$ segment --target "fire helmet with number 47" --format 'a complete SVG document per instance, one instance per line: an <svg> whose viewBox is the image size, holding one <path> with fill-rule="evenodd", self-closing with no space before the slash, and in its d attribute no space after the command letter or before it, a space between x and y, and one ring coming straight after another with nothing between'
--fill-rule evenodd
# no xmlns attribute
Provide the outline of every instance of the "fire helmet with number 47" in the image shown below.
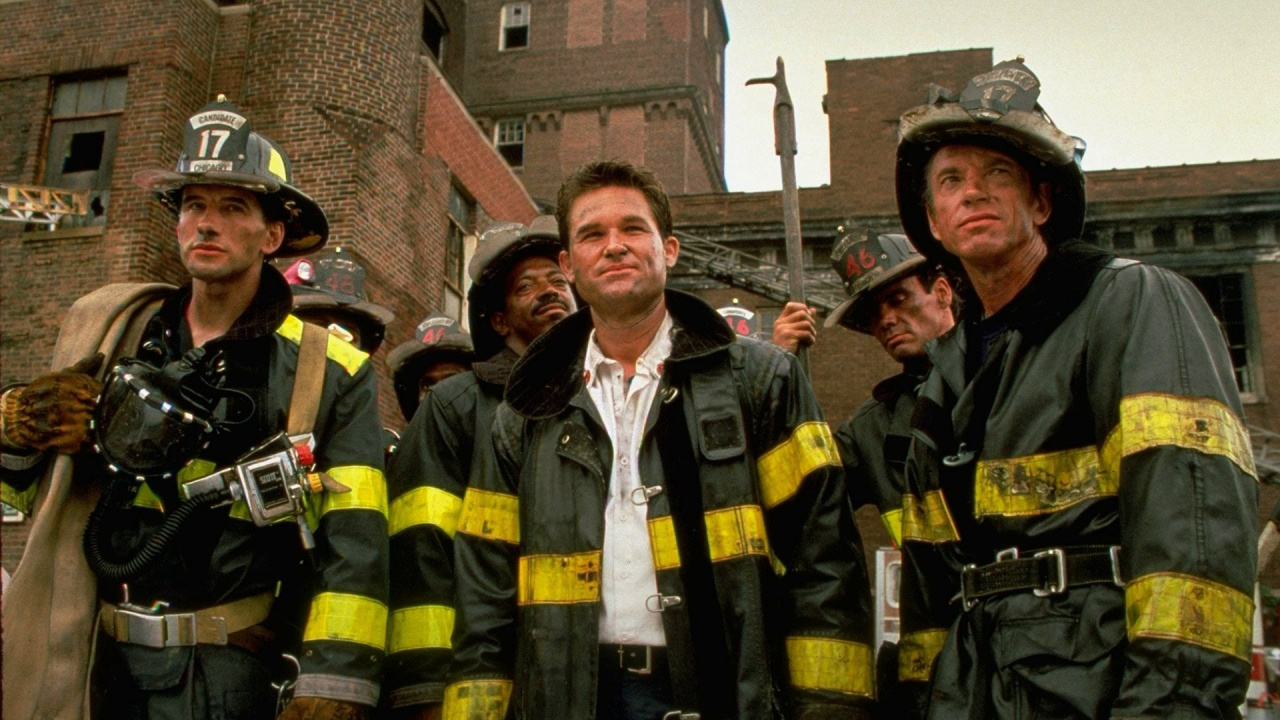
<svg viewBox="0 0 1280 720"><path fill-rule="evenodd" d="M830 327L838 323L858 332L869 334L877 291L915 272L925 269L927 261L903 234L872 234L869 230L859 228L841 237L835 246L831 255L832 266L842 279L848 297L825 319L824 326Z"/></svg>
<svg viewBox="0 0 1280 720"><path fill-rule="evenodd" d="M270 257L278 258L302 255L319 250L327 241L329 230L327 218L318 204L295 186L291 163L281 148L269 138L252 131L248 120L237 106L227 101L225 95L218 95L217 99L190 117L184 125L184 147L174 170L152 169L140 171L133 176L136 185L156 193L161 202L175 212L179 212L183 188L189 185L213 185L237 187L251 191L257 195L266 219L282 221L285 229L284 242Z"/></svg>

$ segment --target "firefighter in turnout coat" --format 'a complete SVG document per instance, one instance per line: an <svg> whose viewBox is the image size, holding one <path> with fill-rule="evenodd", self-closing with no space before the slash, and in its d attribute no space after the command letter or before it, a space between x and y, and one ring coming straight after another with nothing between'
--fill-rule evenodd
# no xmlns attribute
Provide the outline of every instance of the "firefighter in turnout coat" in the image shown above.
<svg viewBox="0 0 1280 720"><path fill-rule="evenodd" d="M1236 718L1248 682L1257 530L1257 481L1232 367L1214 316L1192 284L1168 270L1118 258L1078 240L1085 212L1082 143L1057 129L1038 105L1039 81L1018 59L975 77L958 97L936 90L930 103L903 114L899 130L897 197L904 228L920 252L963 273L972 289L961 324L928 348L933 367L915 409L903 512L902 677L931 680L929 718Z"/></svg>

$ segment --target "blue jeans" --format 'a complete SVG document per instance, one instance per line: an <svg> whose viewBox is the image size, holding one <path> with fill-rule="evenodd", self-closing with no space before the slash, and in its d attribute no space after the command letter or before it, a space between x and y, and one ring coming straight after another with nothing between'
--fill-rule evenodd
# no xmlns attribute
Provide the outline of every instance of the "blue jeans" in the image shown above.
<svg viewBox="0 0 1280 720"><path fill-rule="evenodd" d="M661 720L664 715L676 709L672 693L669 667L664 658L655 660L650 674L639 674L619 668L619 659L616 651L601 649L597 690L597 705L596 720Z"/></svg>

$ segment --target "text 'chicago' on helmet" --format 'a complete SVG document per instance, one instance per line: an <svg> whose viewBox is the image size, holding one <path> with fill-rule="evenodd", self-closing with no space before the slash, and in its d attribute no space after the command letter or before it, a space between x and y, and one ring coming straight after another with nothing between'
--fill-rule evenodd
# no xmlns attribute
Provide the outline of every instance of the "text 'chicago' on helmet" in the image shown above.
<svg viewBox="0 0 1280 720"><path fill-rule="evenodd" d="M238 107L219 94L217 99L190 117L183 127L184 147L174 170L152 169L139 171L132 177L138 186L156 193L162 202L176 213L179 209L182 188L189 185L220 185L242 188L257 194L268 218L281 220L285 227L284 243L271 257L288 257L306 254L320 249L327 241L329 230L326 214L313 199L294 186L292 167L288 157L274 141L252 130L249 121Z"/></svg>
<svg viewBox="0 0 1280 720"><path fill-rule="evenodd" d="M468 272L473 284L468 293L470 330L477 360L485 360L501 350L505 341L490 325L490 316L504 307L506 276L519 260L530 255L540 255L556 261L561 249L558 227L554 215L540 215L527 226L517 222L500 222L493 225L480 236L476 250L468 266Z"/></svg>
<svg viewBox="0 0 1280 720"><path fill-rule="evenodd" d="M1086 143L1058 129L1039 103L1040 81L1019 58L995 65L991 70L973 77L958 95L936 85L931 86L926 104L908 110L899 118L896 175L897 203L903 227L914 246L924 255L940 262L953 259L932 235L925 204L927 185L926 170L932 157L942 146L958 144L983 146L1008 154L1026 167L1034 182L1048 182L1051 186L1052 213L1040 231L1050 245L1079 237L1083 226L1085 210L1085 180L1080 164Z"/></svg>
<svg viewBox="0 0 1280 720"><path fill-rule="evenodd" d="M847 298L830 313L824 322L824 327L831 327L838 323L856 331L869 334L869 325L877 291L894 282L926 267L927 260L915 248L905 235L897 234L875 234L865 228L855 228L838 240L831 254L831 264L843 282Z"/></svg>

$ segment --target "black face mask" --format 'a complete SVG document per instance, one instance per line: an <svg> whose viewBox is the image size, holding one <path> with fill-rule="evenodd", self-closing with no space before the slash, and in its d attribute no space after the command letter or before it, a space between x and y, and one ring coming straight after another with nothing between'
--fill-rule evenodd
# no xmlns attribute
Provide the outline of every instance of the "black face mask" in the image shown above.
<svg viewBox="0 0 1280 720"><path fill-rule="evenodd" d="M104 457L110 470L142 480L170 478L204 448L213 437L254 415L254 403L246 393L222 387L225 379L226 363L220 352L209 353L203 348L194 348L179 359L158 368L131 358L122 358L110 375L99 398L92 426L96 451Z"/></svg>

